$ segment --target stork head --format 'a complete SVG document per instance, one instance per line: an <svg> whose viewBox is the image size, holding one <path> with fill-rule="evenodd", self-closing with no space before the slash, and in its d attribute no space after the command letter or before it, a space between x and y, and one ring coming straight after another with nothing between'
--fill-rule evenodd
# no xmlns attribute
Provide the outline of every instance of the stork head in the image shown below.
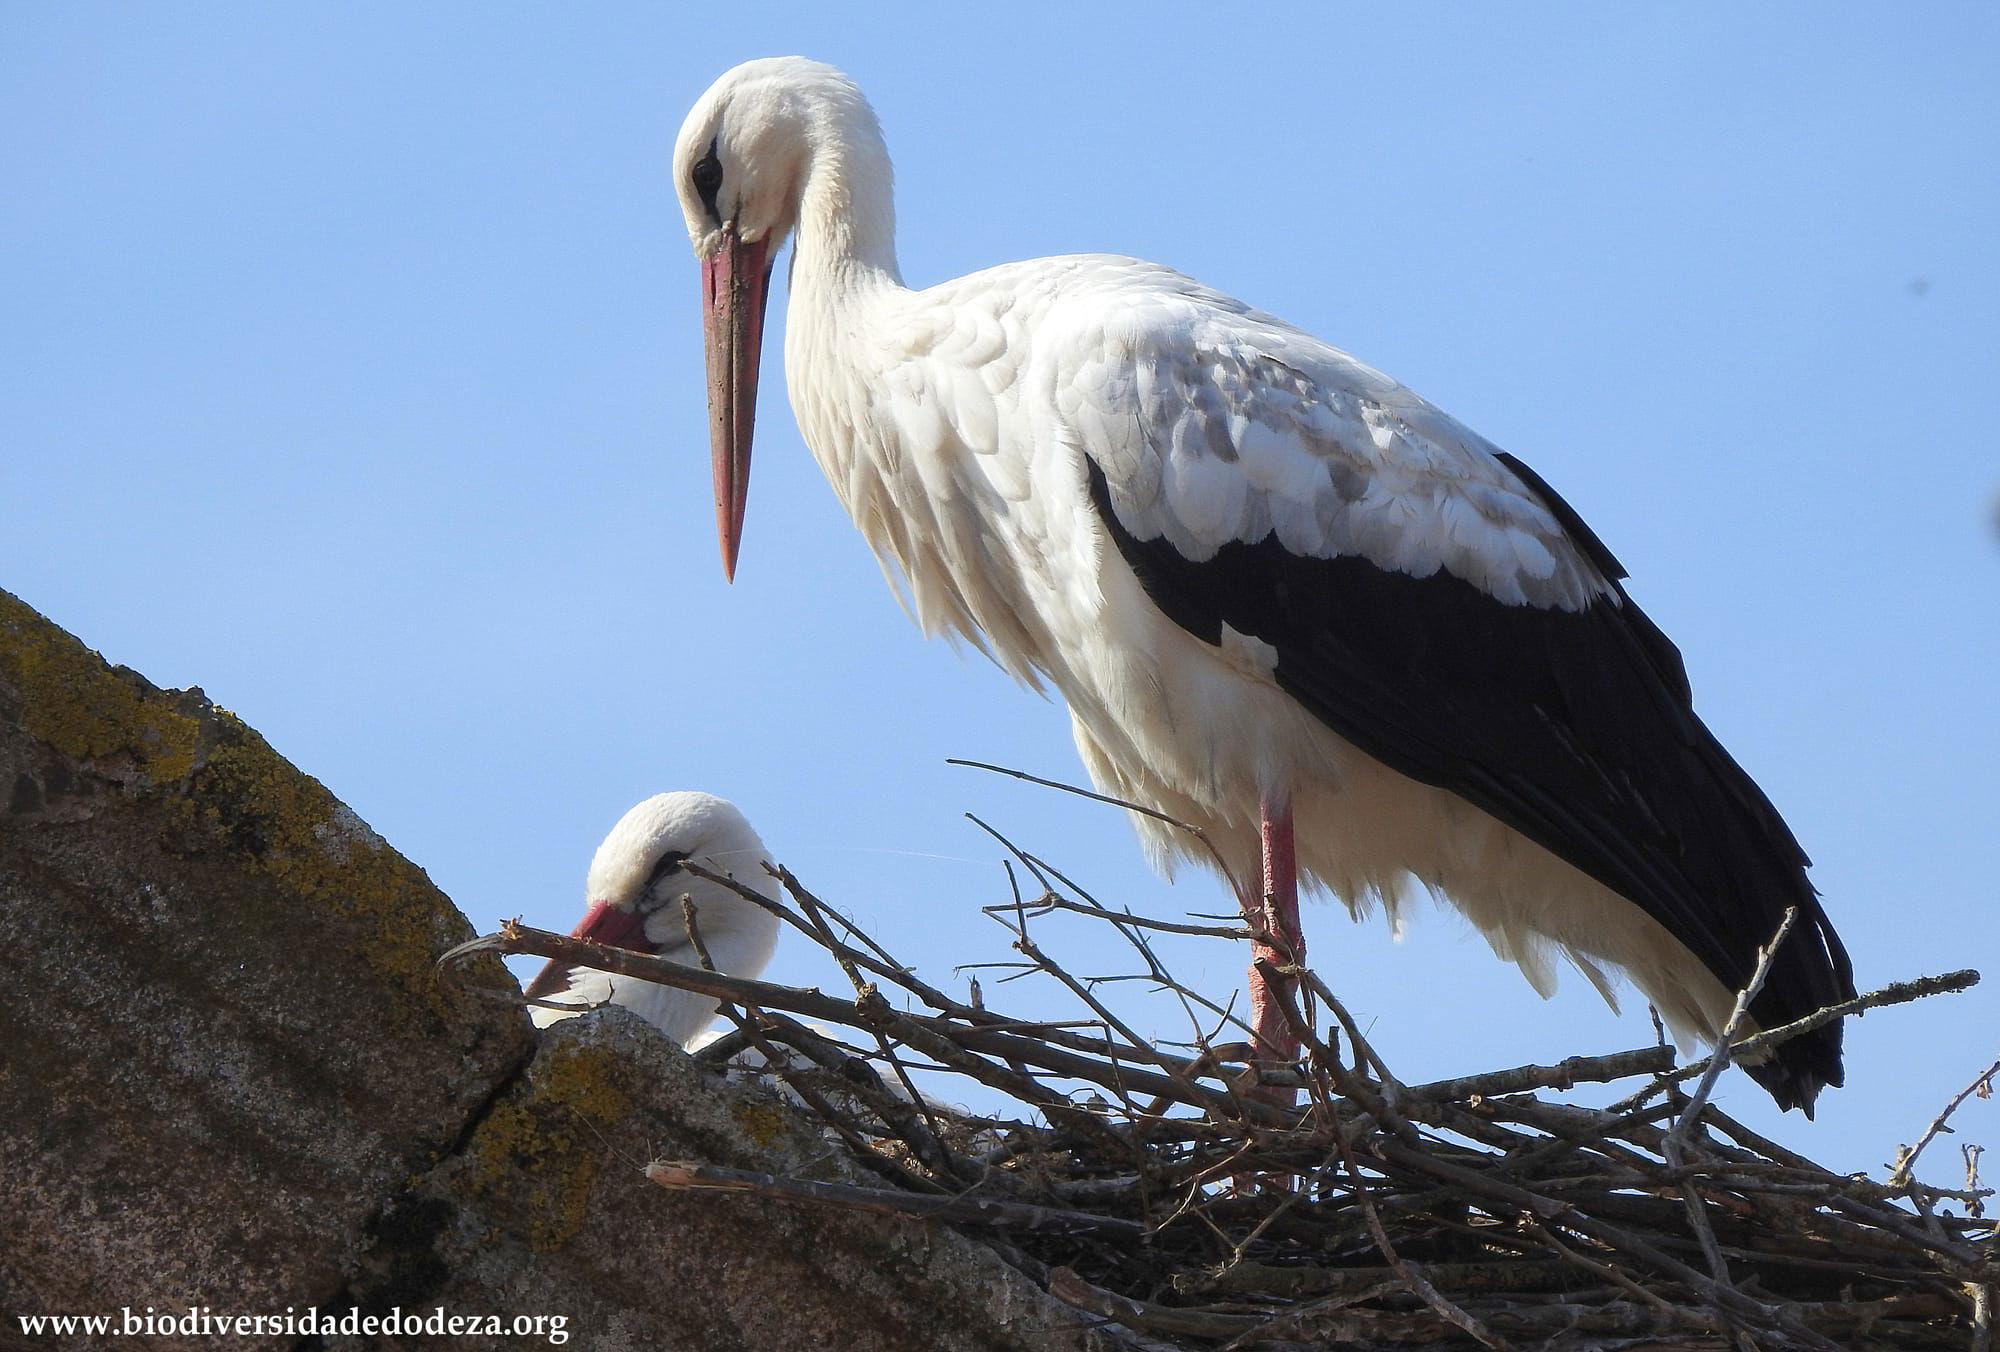
<svg viewBox="0 0 2000 1352"><path fill-rule="evenodd" d="M672 173L702 274L708 398L717 518L725 571L733 579L745 509L764 313L774 255L799 223L803 201L817 170L824 170L834 211L852 206L852 185L841 184L843 163L857 147L869 161L887 164L874 114L857 88L836 68L796 56L750 61L725 73L698 99L677 136Z"/></svg>
<svg viewBox="0 0 2000 1352"><path fill-rule="evenodd" d="M775 947L778 918L725 887L686 872L690 861L775 899L777 885L764 866L770 855L742 813L728 801L700 792L671 792L650 797L627 812L598 848L587 877L588 908L571 936L699 966L681 901L687 897L695 908L695 928L718 971L753 978L763 971ZM669 987L617 977L600 980L568 964L551 961L525 989L529 997L610 1001L633 1008L681 1043L707 1023L715 1001ZM534 1009L538 1024L562 1017L564 1011Z"/></svg>

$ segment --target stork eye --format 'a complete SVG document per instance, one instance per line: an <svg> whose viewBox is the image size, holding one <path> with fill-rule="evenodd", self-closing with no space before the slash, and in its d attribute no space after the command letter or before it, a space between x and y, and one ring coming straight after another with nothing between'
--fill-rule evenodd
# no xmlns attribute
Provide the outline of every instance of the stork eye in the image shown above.
<svg viewBox="0 0 2000 1352"><path fill-rule="evenodd" d="M723 178L723 171L717 155L717 143L713 141L704 157L694 165L690 173L690 183L704 205L711 219L720 225L721 221L717 197Z"/></svg>
<svg viewBox="0 0 2000 1352"><path fill-rule="evenodd" d="M649 889L661 880L679 872L682 864L689 857L685 852L669 851L656 862L648 876L647 885Z"/></svg>

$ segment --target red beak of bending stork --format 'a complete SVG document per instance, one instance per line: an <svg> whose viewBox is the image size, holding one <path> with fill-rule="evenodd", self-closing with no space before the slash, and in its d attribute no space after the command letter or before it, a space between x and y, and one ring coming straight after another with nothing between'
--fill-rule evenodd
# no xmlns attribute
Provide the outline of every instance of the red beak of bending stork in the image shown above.
<svg viewBox="0 0 2000 1352"><path fill-rule="evenodd" d="M645 932L645 919L635 910L596 900L590 904L583 917L571 932L571 937L651 956L655 951ZM523 991L529 999L544 999L557 996L568 988L572 965L551 959Z"/></svg>
<svg viewBox="0 0 2000 1352"><path fill-rule="evenodd" d="M771 266L771 237L744 242L730 226L720 230L720 245L701 263L708 397L717 522L726 578L733 580L746 506L762 332Z"/></svg>

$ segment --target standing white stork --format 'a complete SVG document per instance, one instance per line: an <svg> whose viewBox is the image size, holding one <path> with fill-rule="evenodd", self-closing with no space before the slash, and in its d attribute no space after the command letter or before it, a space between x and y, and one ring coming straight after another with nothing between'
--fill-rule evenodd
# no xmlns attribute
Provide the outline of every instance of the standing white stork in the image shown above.
<svg viewBox="0 0 2000 1352"><path fill-rule="evenodd" d="M756 833L734 804L710 794L684 791L659 794L636 805L621 818L596 851L587 876L588 909L571 936L699 966L679 899L691 897L702 942L718 971L751 979L760 974L774 952L779 924L777 917L718 884L690 875L681 867L691 859L712 872L733 876L753 890L776 899L776 883L763 866L770 856ZM691 991L552 961L525 987L526 996L592 1006L608 1003L629 1008L683 1046L704 1029L716 1013L716 1000ZM543 1027L580 1011L531 1006L532 1022Z"/></svg>
<svg viewBox="0 0 2000 1352"><path fill-rule="evenodd" d="M1564 956L1611 998L1605 966L1624 970L1682 1038L1714 1039L1787 906L1801 915L1750 1015L1770 1028L1853 994L1849 962L1804 873L1807 859L1773 807L1695 716L1679 653L1623 591L1618 561L1540 477L1390 378L1296 328L1160 266L1117 256L1075 255L1004 265L919 291L904 287L895 261L891 165L874 111L840 71L797 57L739 65L699 98L675 145L674 178L702 270L715 481L724 566L733 577L745 504L763 311L774 253L795 237L785 344L790 397L805 441L924 630L958 632L1030 687L1051 682L1067 699L1081 756L1101 789L1202 827L1240 878L1263 875L1273 931L1295 957L1297 877L1328 887L1355 912L1397 909L1412 881L1453 902L1545 996ZM1843 1081L1838 1024L1788 1042L1750 1072L1788 1109ZM1296 1053L1253 966L1253 1027L1274 1058ZM1137 822L1159 866L1189 854L1189 842L1157 821Z"/></svg>

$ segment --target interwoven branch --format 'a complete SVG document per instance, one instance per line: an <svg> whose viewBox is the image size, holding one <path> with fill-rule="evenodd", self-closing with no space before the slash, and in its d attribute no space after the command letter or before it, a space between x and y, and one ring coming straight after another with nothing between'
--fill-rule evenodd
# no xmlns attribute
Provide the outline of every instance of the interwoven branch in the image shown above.
<svg viewBox="0 0 2000 1352"><path fill-rule="evenodd" d="M1364 1347L1976 1348L2000 1287L2000 1248L1975 1171L1957 1188L1916 1182L1911 1166L1959 1102L1989 1085L1991 1067L1954 1099L1886 1181L1836 1174L1744 1127L1706 1101L1720 1061L1673 1067L1671 1049L1655 1046L1414 1085L1400 1084L1328 985L1307 968L1282 1005L1304 1046L1302 1107L1279 1106L1256 1094L1245 1042L1220 1040L1230 1011L1175 979L1146 936L1163 932L1234 947L1243 928L1152 920L1074 896L1059 870L1006 845L1048 892L988 908L1006 927L1020 973L1077 1006L1076 1018L1031 1018L947 996L781 869L787 905L690 863L689 868L768 908L834 959L856 991L852 999L676 964L513 924L444 955L444 968L475 952L527 953L683 988L726 1002L738 1030L716 1050L751 1045L777 1076L884 1187L737 1173L697 1164L655 1162L647 1177L665 1187L732 1190L795 1203L873 1210L983 1232L1117 1347L1295 1349L1341 1341ZM1036 923L1052 915L1112 926L1143 970L1109 976L1075 974ZM1143 986L1167 991L1192 1025L1192 1057L1162 1048L1117 993ZM1905 982L1840 1008L1875 1008L1971 985L1975 972ZM1646 1076L1642 1089L1601 1109L1538 1094ZM1828 1012L1731 1045L1737 1057L1838 1016ZM1699 1075L1705 1081L1686 1101L1653 1102L1665 1089ZM1014 1106L973 1113L945 1104L959 1096ZM1303 996L1330 1016L1317 1031L1296 1004Z"/></svg>

